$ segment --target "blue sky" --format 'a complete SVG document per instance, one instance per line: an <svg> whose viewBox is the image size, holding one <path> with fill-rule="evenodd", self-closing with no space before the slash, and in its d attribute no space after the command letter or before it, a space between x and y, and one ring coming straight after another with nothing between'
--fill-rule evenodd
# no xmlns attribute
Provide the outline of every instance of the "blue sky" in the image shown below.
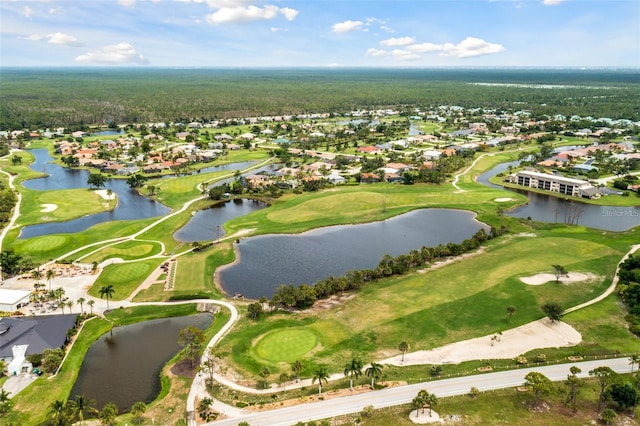
<svg viewBox="0 0 640 426"><path fill-rule="evenodd" d="M198 67L569 67L640 67L640 0L250 0L1 0L0 5L0 66L111 66Z"/></svg>

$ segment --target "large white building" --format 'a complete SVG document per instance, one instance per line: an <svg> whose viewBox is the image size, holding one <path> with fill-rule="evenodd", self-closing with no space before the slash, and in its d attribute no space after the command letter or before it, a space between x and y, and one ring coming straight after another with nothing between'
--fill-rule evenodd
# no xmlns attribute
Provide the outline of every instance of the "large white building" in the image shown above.
<svg viewBox="0 0 640 426"><path fill-rule="evenodd" d="M32 291L22 290L0 289L0 311L9 312L14 312L21 306L28 303L31 292Z"/></svg>
<svg viewBox="0 0 640 426"><path fill-rule="evenodd" d="M587 181L549 174L532 171L519 171L513 178L513 182L523 186L540 189L572 196L581 197L591 197L595 195L596 189Z"/></svg>

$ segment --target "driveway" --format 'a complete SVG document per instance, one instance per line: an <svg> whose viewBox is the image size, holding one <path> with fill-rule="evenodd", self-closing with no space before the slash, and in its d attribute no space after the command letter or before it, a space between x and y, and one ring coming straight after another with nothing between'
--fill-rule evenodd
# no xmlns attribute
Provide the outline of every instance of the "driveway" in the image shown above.
<svg viewBox="0 0 640 426"><path fill-rule="evenodd" d="M9 398L12 398L31 383L36 380L38 376L28 373L23 373L18 375L9 377L2 387L2 389L10 393Z"/></svg>

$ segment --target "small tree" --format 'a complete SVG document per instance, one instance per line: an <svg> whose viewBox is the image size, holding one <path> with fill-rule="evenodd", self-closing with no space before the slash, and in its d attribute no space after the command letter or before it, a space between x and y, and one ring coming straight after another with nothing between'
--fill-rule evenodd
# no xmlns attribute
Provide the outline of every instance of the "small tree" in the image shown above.
<svg viewBox="0 0 640 426"><path fill-rule="evenodd" d="M319 391L319 395L321 395L322 391L322 385L324 381L325 385L328 381L329 375L325 366L319 366L314 373L314 375L312 379L312 384L318 381Z"/></svg>
<svg viewBox="0 0 640 426"><path fill-rule="evenodd" d="M599 387L598 408L598 412L602 412L604 405L607 393L607 391L617 378L618 374L609 367L605 366L601 366L589 371L589 375L597 378Z"/></svg>
<svg viewBox="0 0 640 426"><path fill-rule="evenodd" d="M111 425L114 421L118 415L118 410L117 406L113 403L107 403L100 412L99 417L102 425Z"/></svg>
<svg viewBox="0 0 640 426"><path fill-rule="evenodd" d="M256 302L249 305L248 306L248 314L250 318L256 320L262 315L263 311L263 306L260 302Z"/></svg>
<svg viewBox="0 0 640 426"><path fill-rule="evenodd" d="M563 315L563 310L561 306L557 303L553 302L542 304L541 308L547 317L553 322L560 321Z"/></svg>
<svg viewBox="0 0 640 426"><path fill-rule="evenodd" d="M577 400L579 392L579 388L583 386L583 382L576 375L582 371L577 367L573 365L570 369L570 373L567 377L565 384L567 387L566 405L571 408L574 413L577 412Z"/></svg>
<svg viewBox="0 0 640 426"><path fill-rule="evenodd" d="M291 366L292 370L295 375L296 379L296 382L299 382L299 376L303 369L303 364L300 360L296 360L295 362L291 364Z"/></svg>
<svg viewBox="0 0 640 426"><path fill-rule="evenodd" d="M139 402L134 403L130 411L133 417L132 422L135 424L142 424L144 420L143 416L146 411L147 407L145 403L141 401L137 401Z"/></svg>
<svg viewBox="0 0 640 426"><path fill-rule="evenodd" d="M559 279L563 276L568 277L568 272L563 265L555 264L553 266L552 264L553 272L554 276L555 274L556 279L556 283L559 283Z"/></svg>
<svg viewBox="0 0 640 426"><path fill-rule="evenodd" d="M407 342L405 341L403 341L399 344L398 349L402 354L402 357L401 362L404 362L404 357L405 353L409 350L409 346Z"/></svg>
<svg viewBox="0 0 640 426"><path fill-rule="evenodd" d="M202 345L205 339L205 335L203 331L196 327L190 326L181 330L178 336L178 344L184 348L184 357L189 361L192 368L193 368L202 348Z"/></svg>
<svg viewBox="0 0 640 426"><path fill-rule="evenodd" d="M7 413L11 410L14 404L13 400L10 399L9 396L12 392L9 392L4 389L0 389L0 417L4 416Z"/></svg>
<svg viewBox="0 0 640 426"><path fill-rule="evenodd" d="M508 306L506 310L507 310L507 313L508 317L510 323L511 321L511 320L516 311L516 310L515 306Z"/></svg>
<svg viewBox="0 0 640 426"><path fill-rule="evenodd" d="M382 375L382 371L383 365L378 363L372 362L369 367L365 370L365 374L369 377L371 378L371 386L373 390L375 387L375 381L381 377Z"/></svg>
<svg viewBox="0 0 640 426"><path fill-rule="evenodd" d="M608 426L611 425L617 416L614 410L610 408L606 408L608 409L603 410L600 416L601 420Z"/></svg>
<svg viewBox="0 0 640 426"><path fill-rule="evenodd" d="M535 371L528 373L525 377L525 381L524 385L531 390L534 397L533 402L533 407L537 407L541 397L550 393L553 389L553 385L551 381L545 376L541 373Z"/></svg>
<svg viewBox="0 0 640 426"><path fill-rule="evenodd" d="M260 367L259 376L262 378L263 388L267 389L268 385L267 379L271 373L268 367L264 366Z"/></svg>

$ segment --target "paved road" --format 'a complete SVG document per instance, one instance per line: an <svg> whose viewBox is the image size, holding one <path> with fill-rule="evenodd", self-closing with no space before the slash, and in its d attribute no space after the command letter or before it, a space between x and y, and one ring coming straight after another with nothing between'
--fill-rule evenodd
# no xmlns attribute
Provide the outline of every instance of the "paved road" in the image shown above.
<svg viewBox="0 0 640 426"><path fill-rule="evenodd" d="M236 425L242 421L246 421L252 426L278 426L291 425L300 421L304 422L323 419L362 411L363 407L371 405L375 408L382 408L410 403L422 388L440 397L468 394L472 386L482 391L520 386L524 383L524 378L529 372L534 371L540 372L553 381L560 381L565 379L569 373L569 368L574 365L579 367L582 371L578 377L587 377L590 370L602 366L608 366L618 373L631 373L631 366L628 358L617 358L613 359L592 361L569 364L554 365L520 369L426 382L316 402L262 412L244 411L242 416L206 424L211 426Z"/></svg>

